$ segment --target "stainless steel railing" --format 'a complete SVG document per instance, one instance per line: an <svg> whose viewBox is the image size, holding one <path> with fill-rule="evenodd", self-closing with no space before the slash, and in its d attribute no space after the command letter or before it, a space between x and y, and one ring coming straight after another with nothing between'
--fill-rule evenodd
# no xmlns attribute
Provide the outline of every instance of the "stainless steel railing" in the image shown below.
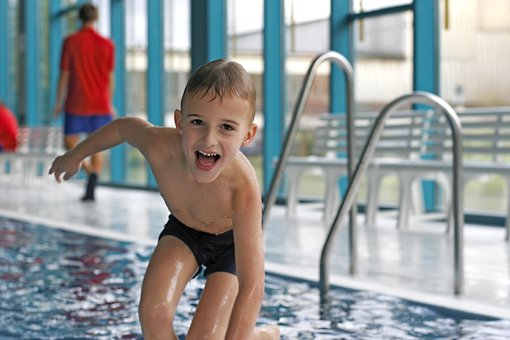
<svg viewBox="0 0 510 340"><path fill-rule="evenodd" d="M283 175L284 167L288 159L302 116L306 102L309 96L313 81L317 75L318 69L325 61L330 61L340 66L344 73L346 82L346 109L347 145L347 167L351 178L354 168L354 153L353 106L354 96L353 75L352 66L346 58L337 52L333 51L328 51L316 57L312 62L305 77L301 90L298 97L298 101L292 116L290 124L285 137L284 142L269 189L264 200L263 217L264 224L268 221L271 209L276 199L276 194ZM355 267L357 250L356 249L356 229L355 227L356 215L355 209L351 209L349 228L350 264L350 272L355 273L356 269Z"/></svg>
<svg viewBox="0 0 510 340"><path fill-rule="evenodd" d="M454 109L445 101L436 95L425 92L416 92L396 98L383 108L375 122L351 179L343 199L334 218L322 250L320 261L320 296L323 309L327 308L329 301L329 264L331 247L345 216L354 203L360 180L365 172L383 130L386 121L390 115L403 105L411 103L421 103L441 110L446 116L452 131L453 149L453 155L452 208L454 224L454 292L457 296L463 292L463 208L462 181L462 144L461 123Z"/></svg>

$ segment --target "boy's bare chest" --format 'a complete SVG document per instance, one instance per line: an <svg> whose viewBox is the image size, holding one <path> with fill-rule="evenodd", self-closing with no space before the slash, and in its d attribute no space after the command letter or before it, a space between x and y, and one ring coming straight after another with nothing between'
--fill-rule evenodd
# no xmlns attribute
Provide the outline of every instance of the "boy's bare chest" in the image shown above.
<svg viewBox="0 0 510 340"><path fill-rule="evenodd" d="M218 183L203 185L182 177L176 176L176 177L166 179L164 184L160 185L160 191L171 213L175 215L182 222L190 227L211 233L220 233L232 229L232 220L233 200L231 191L226 183Z"/></svg>

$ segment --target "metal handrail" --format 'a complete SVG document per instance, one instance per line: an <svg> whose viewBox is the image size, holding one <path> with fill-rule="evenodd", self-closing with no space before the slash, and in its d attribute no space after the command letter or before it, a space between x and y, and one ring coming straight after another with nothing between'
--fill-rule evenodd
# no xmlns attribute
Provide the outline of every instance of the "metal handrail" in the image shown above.
<svg viewBox="0 0 510 340"><path fill-rule="evenodd" d="M271 208L276 200L276 192L283 175L284 166L288 159L291 147L295 139L297 131L311 88L314 79L322 63L329 60L340 66L344 73L346 82L346 116L347 138L347 167L350 179L354 171L354 142L353 123L354 119L353 114L354 89L353 82L353 70L351 65L347 59L336 51L328 51L314 58L305 77L291 121L285 137L284 142L269 189L264 200L263 217L263 223L267 222L269 217ZM354 265L357 261L356 238L355 228L356 214L355 209L352 209L350 215L349 232L350 264L350 272L355 273L356 269Z"/></svg>
<svg viewBox="0 0 510 340"><path fill-rule="evenodd" d="M459 117L453 108L441 98L428 92L415 92L397 98L383 108L375 122L359 160L346 192L331 226L322 250L320 261L320 298L323 309L328 306L329 280L329 257L332 243L347 212L353 205L361 177L365 172L388 117L401 106L410 103L421 103L441 110L446 116L452 131L453 149L453 176L452 200L454 227L454 291L456 295L462 294L463 290L463 217L462 174L462 162L461 125Z"/></svg>

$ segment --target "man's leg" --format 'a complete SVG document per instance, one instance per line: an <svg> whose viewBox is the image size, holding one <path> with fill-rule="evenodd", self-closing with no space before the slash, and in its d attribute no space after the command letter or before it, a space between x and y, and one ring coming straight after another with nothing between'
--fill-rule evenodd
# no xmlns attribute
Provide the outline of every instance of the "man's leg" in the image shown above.
<svg viewBox="0 0 510 340"><path fill-rule="evenodd" d="M88 178L85 196L81 199L84 201L93 201L95 198L95 188L100 174L103 166L103 157L102 153L97 153L90 156L90 162L84 162L83 165L84 170L88 173ZM93 127L90 131L94 131L98 129L111 121L111 116L93 116L88 120L89 128Z"/></svg>
<svg viewBox="0 0 510 340"><path fill-rule="evenodd" d="M82 166L88 177L84 196L82 197L82 201L91 201L95 199L95 189L97 184L98 176L102 169L103 162L102 153L95 153L90 158L90 163L86 160L83 161ZM73 148L79 143L80 139L79 135L66 135L64 140L67 151Z"/></svg>
<svg viewBox="0 0 510 340"><path fill-rule="evenodd" d="M88 178L86 187L86 191L84 197L82 197L82 201L91 201L95 199L95 190L97 183L99 173L100 174L102 167L102 154L100 153L92 154L90 163L83 163L83 167L88 174Z"/></svg>

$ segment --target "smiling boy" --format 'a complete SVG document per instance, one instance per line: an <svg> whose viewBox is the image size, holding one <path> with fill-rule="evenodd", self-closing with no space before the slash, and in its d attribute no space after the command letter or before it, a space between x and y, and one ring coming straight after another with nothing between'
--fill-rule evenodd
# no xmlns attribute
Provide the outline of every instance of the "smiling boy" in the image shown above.
<svg viewBox="0 0 510 340"><path fill-rule="evenodd" d="M253 122L255 111L255 90L253 81L240 64L231 61L217 60L200 67L191 77L183 93L180 110L176 110L174 116L176 128L156 127L141 119L131 117L118 119L98 130L75 148L62 156L56 158L50 170L60 183L61 175L65 181L79 170L81 162L89 155L125 142L139 149L150 165L162 196L171 214L162 232L149 264L144 278L139 309L139 314L144 339L177 339L172 324L177 305L187 283L205 267L206 283L186 339L206 338L213 339L279 339L279 329L275 326L255 327L264 292L264 256L261 220L261 197L255 172L247 158L240 152L240 148L251 143L258 128Z"/></svg>

